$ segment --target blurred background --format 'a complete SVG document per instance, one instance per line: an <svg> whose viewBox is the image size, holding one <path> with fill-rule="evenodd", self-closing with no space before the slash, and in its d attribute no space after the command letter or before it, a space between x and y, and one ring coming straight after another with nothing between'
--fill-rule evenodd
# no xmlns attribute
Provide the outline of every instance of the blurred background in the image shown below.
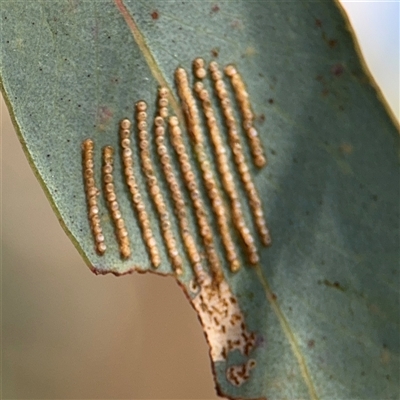
<svg viewBox="0 0 400 400"><path fill-rule="evenodd" d="M39 184L31 171L13 128L6 108L1 98L1 195L2 320L2 399L216 399L206 343L195 313L173 279L148 274L144 275L135 274L119 278L112 276L96 276L91 273L60 226ZM399 118L399 2L343 2L357 35L368 66L395 114Z"/></svg>

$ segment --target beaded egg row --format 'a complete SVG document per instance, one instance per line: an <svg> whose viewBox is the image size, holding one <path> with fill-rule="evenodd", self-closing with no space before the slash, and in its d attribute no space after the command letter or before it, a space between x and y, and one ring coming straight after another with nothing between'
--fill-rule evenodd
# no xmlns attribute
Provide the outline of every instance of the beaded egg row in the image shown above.
<svg viewBox="0 0 400 400"><path fill-rule="evenodd" d="M217 224L225 251L227 259L229 263L231 271L237 271L240 267L240 263L234 242L232 238L228 222L227 212L223 202L221 194L215 180L203 143L203 135L200 126L200 120L197 106L194 98L191 92L186 71L182 68L178 68L175 75L177 80L178 90L186 117L189 132L197 132L191 136L194 142L194 148L200 167L207 194L211 202L213 210L217 220Z"/></svg>
<svg viewBox="0 0 400 400"><path fill-rule="evenodd" d="M230 269L234 272L241 267L228 222L229 214L245 245L249 263L256 264L259 260L258 251L252 234L246 225L242 206L229 165L225 147L218 126L209 94L201 81L207 76L207 67L203 58L196 58L192 64L194 76L200 80L194 84L194 91L201 102L206 123L215 153L217 170L230 203L229 210L225 205L204 145L204 139L199 112L185 69L176 68L175 78L188 130L207 194L210 200ZM269 245L271 241L262 208L261 199L253 182L244 154L230 99L217 63L213 61L208 66L217 97L221 106L228 134L229 144L233 154L233 158L248 199L254 223L264 245ZM201 270L201 257L190 228L180 184L174 173L165 141L165 121L168 117L168 89L162 86L157 94L158 115L154 121L155 141L162 169L174 203L174 209L183 243L194 271ZM196 219L210 269L216 283L223 279L221 263L213 242L213 233L182 136L177 117L173 116L168 119L172 143L176 153L186 186L193 204ZM177 274L182 274L183 264L172 229L168 211L155 174L150 155L147 128L147 104L140 100L136 105L136 115L141 165L147 182L148 189L158 215L163 238L174 269ZM134 175L130 135L131 123L127 118L120 122L120 143L125 178L138 219L139 224L153 267L159 267L161 260L148 215ZM243 128L247 135L254 164L258 167L266 165L266 159L260 138L254 126L254 117L249 100L249 96L242 78L234 65L227 65L223 71L230 80L242 120ZM82 143L85 187L90 225L94 237L96 252L103 256L106 247L100 221L97 199L99 192L94 183L93 141L89 138ZM128 233L119 208L113 182L113 148L107 145L103 150L103 178L105 195L110 213L112 217L122 258L129 258L131 254Z"/></svg>
<svg viewBox="0 0 400 400"><path fill-rule="evenodd" d="M128 119L123 119L120 124L120 143L122 151L122 158L124 169L125 180L131 194L133 206L137 214L139 224L145 244L149 253L152 265L156 268L160 265L161 261L160 255L158 250L157 243L152 231L150 222L143 199L134 175L133 164L130 135L131 123Z"/></svg>
<svg viewBox="0 0 400 400"><path fill-rule="evenodd" d="M84 181L86 196L88 207L89 221L95 243L95 249L99 255L103 255L106 250L105 240L101 225L100 223L99 210L97 199L99 191L95 184L94 175L94 161L93 157L94 147L94 143L92 139L86 139L82 144L82 151L84 175Z"/></svg>
<svg viewBox="0 0 400 400"><path fill-rule="evenodd" d="M255 264L259 261L258 251L252 234L246 224L241 204L232 173L229 168L227 153L223 143L209 95L202 82L196 82L194 86L194 90L201 102L206 120L209 134L214 147L217 163L217 167L220 174L223 186L230 200L233 223L239 232L245 244L250 263Z"/></svg>
<svg viewBox="0 0 400 400"><path fill-rule="evenodd" d="M147 104L143 101L139 101L136 105L136 116L138 129L139 145L142 169L147 181L149 192L154 204L159 217L160 225L167 251L176 274L179 275L183 273L183 264L182 259L177 248L177 243L172 230L169 215L165 201L160 189L154 170L150 156L148 135L147 128Z"/></svg>
<svg viewBox="0 0 400 400"><path fill-rule="evenodd" d="M189 192L195 212L196 219L199 229L200 236L203 242L209 266L215 282L222 282L223 276L220 259L214 245L212 229L207 217L205 205L202 200L196 179L192 169L187 151L182 138L182 133L179 124L178 118L172 115L169 119L169 130L171 137L171 142L176 152L183 177L184 182Z"/></svg>
<svg viewBox="0 0 400 400"><path fill-rule="evenodd" d="M250 207L252 211L254 221L263 244L267 246L271 244L271 239L262 208L262 204L257 190L251 176L243 151L237 126L232 107L227 90L217 63L213 61L209 64L209 68L214 85L215 91L220 101L221 106L225 118L225 122L227 127L230 146L233 153L235 163L249 200Z"/></svg>
<svg viewBox="0 0 400 400"><path fill-rule="evenodd" d="M103 169L102 167L104 189L108 207L114 224L120 252L122 258L129 258L131 254L128 232L125 225L116 196L113 177L113 164L114 162L113 157L114 151L111 146L105 146L103 149Z"/></svg>
<svg viewBox="0 0 400 400"><path fill-rule="evenodd" d="M198 277L201 270L202 270L200 254L194 239L190 231L188 218L187 216L185 203L181 189L172 167L170 156L169 156L165 140L165 123L164 118L168 117L168 89L164 87L160 87L158 95L158 116L154 119L155 131L155 141L163 172L171 193L174 205L174 209L178 222L180 231L184 246L186 250L193 269L196 275Z"/></svg>
<svg viewBox="0 0 400 400"><path fill-rule="evenodd" d="M189 83L186 70L180 67L175 70L175 78L177 86L179 96L181 100L186 121L187 128L189 134L196 144L202 143L203 139L200 126L200 119L197 107L194 107L195 101L190 90Z"/></svg>
<svg viewBox="0 0 400 400"><path fill-rule="evenodd" d="M249 100L249 96L244 83L237 69L233 65L229 65L224 68L225 75L229 77L237 100L242 117L243 122L242 123L244 129L247 135L251 152L253 157L253 163L259 168L266 166L267 161L263 147L258 133L253 124L254 119L254 115L251 108Z"/></svg>

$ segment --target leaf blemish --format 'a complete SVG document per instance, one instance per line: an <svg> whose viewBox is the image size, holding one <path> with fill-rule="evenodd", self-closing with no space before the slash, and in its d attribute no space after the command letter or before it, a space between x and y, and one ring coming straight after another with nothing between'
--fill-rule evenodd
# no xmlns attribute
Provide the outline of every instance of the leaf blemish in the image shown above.
<svg viewBox="0 0 400 400"><path fill-rule="evenodd" d="M343 74L345 69L343 65L339 63L337 64L336 64L331 68L331 72L334 76L339 77Z"/></svg>
<svg viewBox="0 0 400 400"><path fill-rule="evenodd" d="M210 276L203 271L198 279L200 288L199 292L191 301L198 314L204 329L210 348L210 355L213 362L225 362L228 358L231 351L238 350L247 358L251 352L255 348L256 342L256 336L254 332L250 332L247 328L242 311L227 282L223 281L216 288ZM244 364L232 366L228 368L226 373L228 381L233 385L239 386L245 382L250 376L250 371L255 365L255 361L249 358Z"/></svg>
<svg viewBox="0 0 400 400"><path fill-rule="evenodd" d="M329 47L331 48L335 48L337 45L338 41L334 39L330 39L328 42Z"/></svg>
<svg viewBox="0 0 400 400"><path fill-rule="evenodd" d="M332 282L327 279L322 280L324 281L320 281L319 279L318 283L321 284L321 283L328 287L330 287L338 290L344 292L346 289L337 281Z"/></svg>
<svg viewBox="0 0 400 400"><path fill-rule="evenodd" d="M344 142L339 147L339 149L342 154L349 155L353 153L353 147L350 143Z"/></svg>
<svg viewBox="0 0 400 400"><path fill-rule="evenodd" d="M105 129L105 125L110 121L113 115L113 113L111 109L106 106L100 106L98 109L97 113L97 117L99 122L99 128L100 130L104 130Z"/></svg>
<svg viewBox="0 0 400 400"><path fill-rule="evenodd" d="M211 56L214 58L218 58L219 54L219 49L217 48L213 48L211 51Z"/></svg>
<svg viewBox="0 0 400 400"><path fill-rule="evenodd" d="M239 30L243 28L242 22L238 20L234 20L233 22L232 20L231 26L234 30L235 29Z"/></svg>
<svg viewBox="0 0 400 400"><path fill-rule="evenodd" d="M250 375L250 371L256 366L256 361L252 359L249 359L245 364L235 365L228 368L226 374L227 380L232 384L236 386L239 386L249 379Z"/></svg>

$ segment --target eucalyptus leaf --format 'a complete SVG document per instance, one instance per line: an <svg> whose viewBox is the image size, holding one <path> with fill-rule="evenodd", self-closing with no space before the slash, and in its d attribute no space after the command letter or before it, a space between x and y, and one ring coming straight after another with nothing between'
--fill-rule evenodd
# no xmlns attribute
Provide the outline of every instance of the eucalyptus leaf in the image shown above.
<svg viewBox="0 0 400 400"><path fill-rule="evenodd" d="M256 124L268 154L269 166L259 171L252 170L272 232L273 246L261 249L261 263L256 268L245 265L234 275L225 267L225 290L237 300L248 330L256 335L255 346L248 357L237 350L230 352L226 360L211 359L218 393L228 398L339 398L399 398L399 214L398 126L390 116L378 91L360 59L347 21L336 2L205 1L199 2L117 0L87 1L71 0L49 1L25 1L3 0L1 4L1 87L24 149L65 230L94 272L121 275L136 270L153 272L121 173L116 174L116 190L131 239L133 252L129 261L120 259L111 221L105 212L102 220L108 249L103 257L96 254L88 220L82 170L81 142L92 137L96 146L95 165L101 165L100 150L105 145L119 146L118 126L120 119L133 117L133 104L143 98L149 105L149 115L154 114L158 86L166 85L175 93L174 71L179 65L189 70L193 58L216 59L221 66L234 62L244 78L257 119ZM256 362L243 384L233 385L226 372L235 365L246 365L250 358ZM195 308L198 295L189 288L194 276L186 259L184 274L177 279ZM162 253L161 274L173 274L160 234L156 228L155 235ZM159 224L142 178L139 183L155 228ZM179 102L175 94L172 109L179 114ZM120 158L116 157L116 171L122 171ZM95 168L96 181L101 182L100 168ZM107 209L101 195L98 200L102 209ZM213 351L212 337L207 337Z"/></svg>

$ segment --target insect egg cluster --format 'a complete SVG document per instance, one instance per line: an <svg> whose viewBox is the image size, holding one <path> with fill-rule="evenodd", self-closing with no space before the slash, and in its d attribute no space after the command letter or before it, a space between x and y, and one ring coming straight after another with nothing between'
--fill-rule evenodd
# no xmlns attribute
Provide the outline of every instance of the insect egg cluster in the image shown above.
<svg viewBox="0 0 400 400"><path fill-rule="evenodd" d="M215 248L212 229L205 211L205 205L203 202L190 161L190 159L185 147L182 137L182 133L179 124L178 118L172 115L169 119L169 124L172 144L177 154L180 166L183 176L185 184L190 194L198 226L199 226L199 234L202 239L205 248L206 256L214 279L217 283L222 280L222 273L220 260Z"/></svg>
<svg viewBox="0 0 400 400"><path fill-rule="evenodd" d="M202 269L201 264L201 258L195 241L191 233L186 211L186 207L183 195L178 181L175 175L168 152L165 137L165 119L168 115L168 89L164 87L159 88L158 110L159 114L155 119L154 123L155 127L155 140L159 157L162 167L164 175L171 193L171 196L173 200L175 213L178 221L180 232L184 246L188 254L191 265L196 275L199 275L199 271Z"/></svg>
<svg viewBox="0 0 400 400"><path fill-rule="evenodd" d="M212 171L205 148L203 144L204 140L200 124L200 120L197 105L193 96L189 85L186 71L182 68L178 69L177 78L178 92L180 96L189 126L189 130L197 133L192 135L192 139L194 142L194 148L199 164L207 194L211 202L214 213L216 217L219 230L231 271L236 271L240 268L240 264L234 242L232 238L228 222L227 211L224 206L221 194Z"/></svg>
<svg viewBox="0 0 400 400"><path fill-rule="evenodd" d="M217 63L213 60L209 66L216 93L220 101L224 116L230 145L235 163L249 200L250 205L255 223L263 244L267 246L270 245L271 240L262 209L262 204L248 167L244 154L238 129L233 110L225 84L222 78L222 74Z"/></svg>
<svg viewBox="0 0 400 400"><path fill-rule="evenodd" d="M156 113L152 120L152 127L148 126L148 107L144 99L135 103L135 135L131 138L132 122L127 118L121 119L119 127L119 138L123 177L140 232L152 266L157 269L161 264L161 254L152 225L151 213L153 212L169 259L176 275L184 273L184 263L177 237L181 238L181 243L195 277L200 281L205 268L209 270L214 283L218 285L224 280L224 264L233 272L240 269L243 262L255 265L260 259L257 240L267 247L271 241L264 214L261 200L248 164L242 140L247 144L255 167L260 168L266 165L266 158L260 137L254 125L255 117L250 104L250 99L242 77L234 65L227 65L222 72L215 60L208 64L199 57L192 61L193 85L184 67L177 67L174 76L180 105L179 110L174 100L171 108L170 101L173 97L165 85L159 87L156 102ZM110 217L113 222L121 259L132 259L135 254L131 249L129 234L120 209L114 184L114 149L107 145L103 149L103 191ZM95 185L93 156L94 144L93 139L86 139L82 144L84 182L91 230L93 234L96 252L102 256L106 250L105 239L100 223L100 211L97 199L99 192ZM147 193L154 206L148 211L140 189L140 180L145 181ZM174 211L170 213L163 189L158 180L162 177ZM137 147L141 169L135 172L133 152ZM210 82L216 97L214 99L207 88ZM249 222L246 217L244 201L248 202ZM170 108L178 114L184 117L182 121L175 115L170 115ZM234 102L242 124L236 121ZM223 122L221 127L218 116L219 111ZM172 222L176 222L176 237ZM229 91L224 79L230 82ZM193 213L190 218L187 211L191 209ZM223 251L219 252L219 241ZM213 105L216 100L220 107Z"/></svg>
<svg viewBox="0 0 400 400"><path fill-rule="evenodd" d="M239 195L237 191L233 176L228 166L228 160L227 155L214 113L209 95L202 82L195 82L194 89L202 104L209 134L213 143L216 156L218 170L221 176L222 183L231 203L231 210L233 222L235 226L238 230L246 246L249 260L252 264L256 264L259 260L258 251L253 237L249 229L246 225L241 204L239 199Z"/></svg>

